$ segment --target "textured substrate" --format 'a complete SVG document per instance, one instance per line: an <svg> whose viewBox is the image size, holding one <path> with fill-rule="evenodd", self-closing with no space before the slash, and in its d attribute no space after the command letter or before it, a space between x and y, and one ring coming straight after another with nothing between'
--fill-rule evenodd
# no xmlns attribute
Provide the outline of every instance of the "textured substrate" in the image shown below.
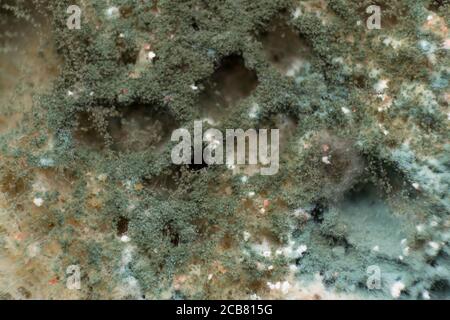
<svg viewBox="0 0 450 320"><path fill-rule="evenodd" d="M449 107L449 1L381 0L381 29L368 30L366 9L373 1L204 0L166 1L97 0L77 1L82 11L81 30L68 30L66 8L75 1L34 1L1 1L0 12L0 297L7 299L65 298L200 299L224 298L355 299L446 299L450 298ZM178 166L171 163L171 131L180 127L192 129L194 120L204 120L204 128L280 128L280 170L276 176L261 176L254 166L235 167L198 165ZM81 290L68 290L66 269L75 264L81 271Z"/></svg>

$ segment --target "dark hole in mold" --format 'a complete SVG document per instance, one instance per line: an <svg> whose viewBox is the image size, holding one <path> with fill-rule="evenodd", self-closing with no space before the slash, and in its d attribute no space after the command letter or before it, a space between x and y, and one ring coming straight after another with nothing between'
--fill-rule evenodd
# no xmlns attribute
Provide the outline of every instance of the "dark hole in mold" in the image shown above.
<svg viewBox="0 0 450 320"><path fill-rule="evenodd" d="M298 125L298 119L293 115L282 113L284 114L278 114L268 119L265 119L260 122L257 129L257 133L259 136L259 130L268 128L279 129L279 149L282 153L288 145L290 140L294 135ZM269 146L271 142L271 134L268 130L267 139Z"/></svg>
<svg viewBox="0 0 450 320"><path fill-rule="evenodd" d="M277 70L284 74L290 75L294 75L295 70L300 69L302 65L310 60L312 56L312 51L306 40L295 32L282 20L276 20L270 25L272 27L258 37L259 41L263 44L264 50L268 60Z"/></svg>
<svg viewBox="0 0 450 320"><path fill-rule="evenodd" d="M76 144L82 146L89 148L87 149L101 150L108 144L108 140L107 129L102 126L103 120L93 112L83 111L76 114L75 119L75 126L73 134Z"/></svg>
<svg viewBox="0 0 450 320"><path fill-rule="evenodd" d="M170 242L173 246L178 246L180 241L180 237L178 232L174 229L171 223L170 222L166 224L163 229L163 235L169 238Z"/></svg>
<svg viewBox="0 0 450 320"><path fill-rule="evenodd" d="M325 210L326 212L327 206L323 200L318 200L314 205L314 206L311 211L310 214L313 218L313 221L318 223L322 223L324 219L323 217Z"/></svg>
<svg viewBox="0 0 450 320"><path fill-rule="evenodd" d="M171 113L163 111L151 105L134 104L129 107L117 110L112 108L93 108L88 111L83 111L76 114L76 118L74 132L74 138L78 145L82 145L91 149L100 150L106 147L110 148L115 151L124 152L137 152L152 149L158 152L162 151L173 130L177 128L177 123Z"/></svg>
<svg viewBox="0 0 450 320"><path fill-rule="evenodd" d="M428 9L436 13L440 11L440 10L444 10L444 8L449 8L450 6L450 1L448 0L432 0L429 5Z"/></svg>
<svg viewBox="0 0 450 320"><path fill-rule="evenodd" d="M192 19L192 23L191 24L192 28L196 31L199 31L200 29L200 28L196 20L194 19Z"/></svg>
<svg viewBox="0 0 450 320"><path fill-rule="evenodd" d="M126 65L131 64L135 65L138 59L139 51L134 49L122 49L121 52L121 61Z"/></svg>
<svg viewBox="0 0 450 320"><path fill-rule="evenodd" d="M431 297L434 299L448 299L448 297L450 293L450 285L449 281L444 279L441 279L434 282L430 289Z"/></svg>
<svg viewBox="0 0 450 320"><path fill-rule="evenodd" d="M208 167L208 164L204 161L203 156L203 150L202 153L202 159L201 163L195 163L194 158L194 150L192 147L191 156L191 164L188 165L189 170L194 171L199 171ZM203 148L207 145L205 144L201 147Z"/></svg>
<svg viewBox="0 0 450 320"><path fill-rule="evenodd" d="M203 169L208 167L208 165L206 163L202 162L201 164L197 164L191 163L193 164L188 165L189 169L193 171L199 171Z"/></svg>
<svg viewBox="0 0 450 320"><path fill-rule="evenodd" d="M135 151L143 151L151 148L157 151L161 151L168 140L173 130L177 127L174 119L169 113L158 110L152 106L142 105L132 105L132 106L120 111L120 116L116 117L110 119L108 129L113 141L112 149L118 151L126 152Z"/></svg>
<svg viewBox="0 0 450 320"><path fill-rule="evenodd" d="M258 84L258 80L256 72L247 68L244 59L239 55L231 55L222 59L217 69L205 85L205 89L200 97L200 104L202 113L207 117L217 120L229 116L230 108L238 103L242 99L247 97L254 91Z"/></svg>
<svg viewBox="0 0 450 320"><path fill-rule="evenodd" d="M121 62L126 65L129 64L136 64L139 55L139 51L136 47L134 43L130 43L128 42L129 40L121 36L121 34L117 34L116 37L117 37L116 44L117 47L120 55L120 62Z"/></svg>
<svg viewBox="0 0 450 320"><path fill-rule="evenodd" d="M381 159L369 159L371 170L374 177L376 178L378 187L386 196L391 195L402 195L409 198L413 199L418 196L418 191L413 188L411 183L402 171L398 167L395 163Z"/></svg>
<svg viewBox="0 0 450 320"><path fill-rule="evenodd" d="M360 74L356 74L354 75L352 80L354 84L357 88L363 88L361 89L367 88L367 79L365 75Z"/></svg>
<svg viewBox="0 0 450 320"><path fill-rule="evenodd" d="M129 221L130 220L124 217L120 217L117 223L117 235L120 236L121 236L127 233L128 229Z"/></svg>

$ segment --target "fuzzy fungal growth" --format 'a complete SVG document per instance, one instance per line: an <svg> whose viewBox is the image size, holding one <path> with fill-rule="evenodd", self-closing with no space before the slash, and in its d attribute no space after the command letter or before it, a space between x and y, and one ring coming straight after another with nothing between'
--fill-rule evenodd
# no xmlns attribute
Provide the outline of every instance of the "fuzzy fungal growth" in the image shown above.
<svg viewBox="0 0 450 320"><path fill-rule="evenodd" d="M0 299L450 299L450 166L449 123L450 115L449 2L428 0L375 1L309 0L185 0L132 1L128 0L1 0L0 5ZM267 142L279 156L278 171L273 175L259 174L265 162L211 164L201 160L195 150L211 151L225 142L226 129L241 129L249 134L245 141L268 130L279 129L279 142L272 135ZM192 141L186 163L179 165L173 162L174 131L181 127ZM208 133L196 143L194 123L200 123ZM381 10L378 18L366 10L374 4ZM223 132L222 140L210 132ZM231 150L240 149L237 138Z"/></svg>

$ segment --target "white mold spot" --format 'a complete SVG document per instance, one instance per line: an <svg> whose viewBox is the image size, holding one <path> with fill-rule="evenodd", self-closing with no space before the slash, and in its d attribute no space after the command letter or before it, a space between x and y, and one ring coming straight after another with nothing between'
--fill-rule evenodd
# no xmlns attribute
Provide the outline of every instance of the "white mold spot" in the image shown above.
<svg viewBox="0 0 450 320"><path fill-rule="evenodd" d="M341 110L345 115L346 113L346 115L351 113L351 110L347 109L349 108L343 107L342 106Z"/></svg>
<svg viewBox="0 0 450 320"><path fill-rule="evenodd" d="M43 205L44 201L42 198L38 197L37 197L33 199L33 203L38 207L41 207Z"/></svg>
<svg viewBox="0 0 450 320"><path fill-rule="evenodd" d="M105 14L108 19L115 19L120 17L120 12L118 7L113 6L111 7L110 7L105 10Z"/></svg>
<svg viewBox="0 0 450 320"><path fill-rule="evenodd" d="M321 157L323 158L321 159L323 163L327 164L328 165L332 164L331 163L329 159L329 156L323 156L325 157Z"/></svg>
<svg viewBox="0 0 450 320"><path fill-rule="evenodd" d="M382 93L388 88L388 84L389 80L384 79L380 79L374 86L374 90L378 93Z"/></svg>
<svg viewBox="0 0 450 320"><path fill-rule="evenodd" d="M405 287L404 283L400 281L396 281L391 287L390 290L391 296L394 298L399 298L401 294L401 293L405 288Z"/></svg>

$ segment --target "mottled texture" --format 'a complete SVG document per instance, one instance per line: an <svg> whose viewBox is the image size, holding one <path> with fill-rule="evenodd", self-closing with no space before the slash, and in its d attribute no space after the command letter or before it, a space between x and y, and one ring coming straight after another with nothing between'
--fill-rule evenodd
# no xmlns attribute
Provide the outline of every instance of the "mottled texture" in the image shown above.
<svg viewBox="0 0 450 320"><path fill-rule="evenodd" d="M384 299L450 298L449 133L449 4L445 1L377 1L382 10L380 31L366 29L368 1L210 0L108 1L75 1L82 10L81 30L69 30L66 25L68 1L22 1L0 4L1 20L24 25L25 35L10 35L8 25L0 25L0 67L32 61L31 76L15 71L2 72L0 102L0 298L149 298L195 298ZM172 129L180 127L192 128L197 119L205 119L204 126L219 128L280 128L281 136L280 170L276 176L260 176L253 167L230 169L225 166L175 166L170 159ZM66 267L77 264L81 270L81 290L66 289ZM378 266L381 272L381 288L367 289L367 267ZM16 44L25 57L10 54ZM40 45L22 39L42 39ZM406 288L397 294L400 281Z"/></svg>

